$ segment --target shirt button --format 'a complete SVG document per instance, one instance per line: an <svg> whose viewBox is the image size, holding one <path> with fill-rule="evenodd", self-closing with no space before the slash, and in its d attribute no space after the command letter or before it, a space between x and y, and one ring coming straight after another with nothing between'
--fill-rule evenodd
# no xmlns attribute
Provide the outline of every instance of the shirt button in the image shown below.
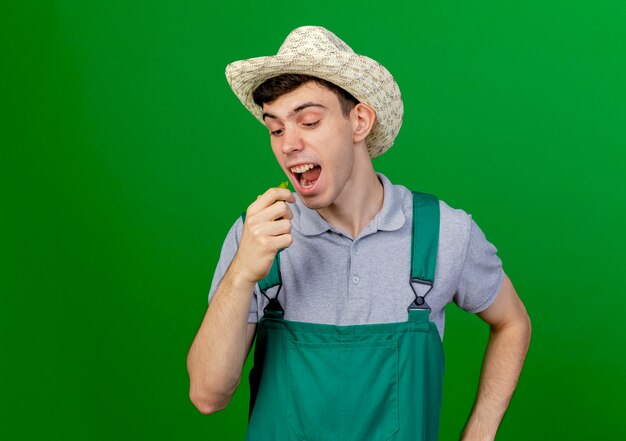
<svg viewBox="0 0 626 441"><path fill-rule="evenodd" d="M358 276L354 276L352 280L354 284L358 284L359 282L359 278Z"/></svg>

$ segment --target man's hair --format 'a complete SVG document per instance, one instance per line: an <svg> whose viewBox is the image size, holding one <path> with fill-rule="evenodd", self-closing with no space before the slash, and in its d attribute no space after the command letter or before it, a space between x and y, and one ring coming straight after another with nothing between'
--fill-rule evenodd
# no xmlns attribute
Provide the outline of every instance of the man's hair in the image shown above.
<svg viewBox="0 0 626 441"><path fill-rule="evenodd" d="M252 96L255 103L261 107L266 103L271 103L283 95L288 93L309 82L314 82L329 89L337 95L343 114L347 117L355 105L359 104L359 101L347 91L328 81L313 76L301 74L283 74L278 76L268 79L255 89Z"/></svg>

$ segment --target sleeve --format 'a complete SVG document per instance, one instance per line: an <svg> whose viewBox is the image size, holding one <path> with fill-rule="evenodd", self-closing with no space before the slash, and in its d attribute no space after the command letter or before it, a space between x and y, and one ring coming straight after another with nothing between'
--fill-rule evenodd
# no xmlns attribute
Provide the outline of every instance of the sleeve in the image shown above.
<svg viewBox="0 0 626 441"><path fill-rule="evenodd" d="M230 266L238 250L240 239L242 234L243 224L241 217L239 217L232 226L227 235L222 246L219 260L214 273L208 297L208 302L210 303L225 274ZM253 294L248 318L248 323L258 323L257 297L256 296L258 284Z"/></svg>
<svg viewBox="0 0 626 441"><path fill-rule="evenodd" d="M482 311L492 304L496 297L502 284L505 275L500 258L497 255L497 248L488 241L479 226L470 216L470 226L469 237L462 269L458 286L453 298L454 302L461 308L470 313L477 313Z"/></svg>

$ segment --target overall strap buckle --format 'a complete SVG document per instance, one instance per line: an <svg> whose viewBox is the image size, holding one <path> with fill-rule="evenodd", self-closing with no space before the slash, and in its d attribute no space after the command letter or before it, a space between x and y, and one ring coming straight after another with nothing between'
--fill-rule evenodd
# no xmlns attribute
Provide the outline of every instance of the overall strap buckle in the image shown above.
<svg viewBox="0 0 626 441"><path fill-rule="evenodd" d="M415 310L430 310L431 309L426 302L425 298L428 293L432 290L433 286L431 282L424 281L417 279L411 279L410 284L413 291L415 295L415 299L408 308L408 311ZM413 283L418 283L430 286L427 292L423 295L418 295L414 288Z"/></svg>
<svg viewBox="0 0 626 441"><path fill-rule="evenodd" d="M264 316L275 318L284 318L284 310L280 304L276 296L270 299L269 298L269 303L265 306L264 311Z"/></svg>

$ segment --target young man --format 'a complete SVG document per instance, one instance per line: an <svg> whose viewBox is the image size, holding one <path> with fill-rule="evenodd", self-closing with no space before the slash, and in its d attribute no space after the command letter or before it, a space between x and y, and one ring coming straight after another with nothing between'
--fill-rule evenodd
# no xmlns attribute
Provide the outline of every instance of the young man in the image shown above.
<svg viewBox="0 0 626 441"><path fill-rule="evenodd" d="M240 61L227 66L227 78L237 97L269 130L273 153L297 192L272 187L250 204L244 217L237 220L226 237L209 295L210 305L188 355L191 400L202 413L209 414L225 408L240 381L242 367L256 335L255 365L250 377L251 396L248 440L316 439L373 440L437 440L442 391L444 307L451 302L477 315L491 326L476 402L462 434L462 440L493 440L518 381L530 340L530 321L523 305L504 271L494 248L468 213L452 208L432 195L412 192L374 171L371 159L390 148L401 126L403 107L400 92L391 74L375 61L356 53L327 29L306 26L292 31L276 55Z"/></svg>

